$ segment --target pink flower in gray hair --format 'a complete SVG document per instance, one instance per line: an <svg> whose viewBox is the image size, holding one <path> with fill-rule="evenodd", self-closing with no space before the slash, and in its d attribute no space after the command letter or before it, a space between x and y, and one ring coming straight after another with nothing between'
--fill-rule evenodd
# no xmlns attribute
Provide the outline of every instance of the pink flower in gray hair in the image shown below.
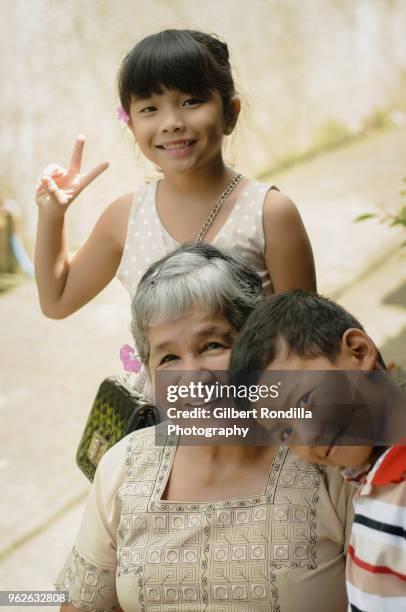
<svg viewBox="0 0 406 612"><path fill-rule="evenodd" d="M142 364L140 360L136 357L134 349L130 346L126 344L121 347L120 352L120 359L123 365L125 371L130 372L136 373L140 371Z"/></svg>

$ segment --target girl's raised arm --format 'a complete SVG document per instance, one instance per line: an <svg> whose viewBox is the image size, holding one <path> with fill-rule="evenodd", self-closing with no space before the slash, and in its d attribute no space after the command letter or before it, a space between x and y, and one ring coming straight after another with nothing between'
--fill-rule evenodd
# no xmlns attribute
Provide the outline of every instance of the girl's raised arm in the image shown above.
<svg viewBox="0 0 406 612"><path fill-rule="evenodd" d="M81 173L81 160L85 141L84 137L78 137L75 144L69 168L66 170L55 164L48 166L41 177L36 194L36 200L39 210L35 258L35 269L41 309L46 316L57 319L63 318L76 311L99 293L114 276L120 262L122 251L120 236L125 230L122 225L132 197L126 196L114 202L104 211L88 239L70 260L65 236L64 219L66 210L83 189L109 167L107 162L100 164L87 173Z"/></svg>
<svg viewBox="0 0 406 612"><path fill-rule="evenodd" d="M263 219L266 250L265 255L267 267L272 281L275 293L279 293L296 289L302 289L306 291L316 291L316 277L314 261L311 245L305 228L298 210L292 200L277 190L269 190L264 204Z"/></svg>

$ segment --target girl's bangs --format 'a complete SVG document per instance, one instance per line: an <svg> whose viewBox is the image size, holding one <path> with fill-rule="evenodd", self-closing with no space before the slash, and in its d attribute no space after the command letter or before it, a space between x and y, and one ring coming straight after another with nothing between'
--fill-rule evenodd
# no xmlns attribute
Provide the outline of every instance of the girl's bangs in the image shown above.
<svg viewBox="0 0 406 612"><path fill-rule="evenodd" d="M204 51L204 48L192 39L182 40L171 38L149 41L144 41L144 48L140 49L137 59L127 65L128 75L128 90L132 97L146 98L156 95L162 94L164 89L171 90L175 89L193 95L208 98L214 88L214 81L210 58Z"/></svg>

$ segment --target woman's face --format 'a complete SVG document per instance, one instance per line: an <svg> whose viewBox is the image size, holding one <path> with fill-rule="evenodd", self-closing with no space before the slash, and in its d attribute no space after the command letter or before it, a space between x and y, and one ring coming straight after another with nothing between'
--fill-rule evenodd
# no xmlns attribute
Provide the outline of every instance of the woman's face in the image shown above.
<svg viewBox="0 0 406 612"><path fill-rule="evenodd" d="M196 307L191 307L184 314L181 319L151 326L149 330L149 344L150 348L149 363L149 369L151 373L163 370L170 371L204 371L227 370L232 345L237 333L230 323L221 313L209 314Z"/></svg>
<svg viewBox="0 0 406 612"><path fill-rule="evenodd" d="M149 364L150 375L156 400L160 406L165 406L169 389L182 386L186 391L182 397L178 397L176 407L188 409L198 406L203 406L208 409L213 406L208 401L206 395L207 388L218 382L226 382L230 353L236 334L235 330L229 322L221 313L209 314L196 307L192 307L187 310L179 320L163 323L150 327L149 334L150 353ZM167 407L174 405L170 403Z"/></svg>

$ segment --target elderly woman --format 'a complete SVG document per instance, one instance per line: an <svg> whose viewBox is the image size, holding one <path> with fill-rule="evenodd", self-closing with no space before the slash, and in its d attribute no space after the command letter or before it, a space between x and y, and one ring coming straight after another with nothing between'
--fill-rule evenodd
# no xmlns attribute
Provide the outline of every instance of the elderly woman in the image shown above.
<svg viewBox="0 0 406 612"><path fill-rule="evenodd" d="M321 469L300 459L281 443L277 448L235 445L186 446L178 444L176 438L168 438L158 447L154 427L131 433L106 453L99 464L77 540L58 579L57 589L68 590L71 604L63 610L112 610L160 612L249 612L274 610L280 612L344 612L346 605L344 574L344 548L349 491L336 468ZM133 302L133 332L140 355L151 377L160 371L184 372L199 371L203 373L227 369L232 344L249 313L263 297L260 278L247 264L208 245L183 246L149 268L141 282Z"/></svg>

